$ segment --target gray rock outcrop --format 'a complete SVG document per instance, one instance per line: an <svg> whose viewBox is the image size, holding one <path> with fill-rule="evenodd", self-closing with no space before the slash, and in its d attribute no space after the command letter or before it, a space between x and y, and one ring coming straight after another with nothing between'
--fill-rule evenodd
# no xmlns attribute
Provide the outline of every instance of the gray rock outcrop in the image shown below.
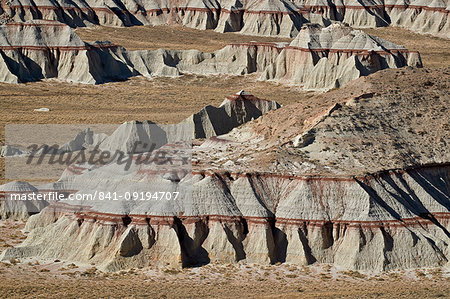
<svg viewBox="0 0 450 299"><path fill-rule="evenodd" d="M26 196L31 193L37 193L38 189L30 184L26 182L18 181L14 181L0 186L0 219L27 219L30 215L38 213L44 208L50 204L46 201L30 200L16 200L15 196Z"/></svg>
<svg viewBox="0 0 450 299"><path fill-rule="evenodd" d="M287 46L281 52L273 64L268 67L262 72L261 79L272 80L293 84L298 84L313 90L338 88L359 77L368 75L382 69L406 66L421 67L422 63L418 53L409 51L403 47L365 33L359 30L355 30L348 26L336 23L324 28L317 25L310 25L304 26L296 38Z"/></svg>
<svg viewBox="0 0 450 299"><path fill-rule="evenodd" d="M80 27L96 25L117 26L148 25L176 24L199 29L213 29L220 32L238 32L254 35L276 35L290 37L296 36L302 25L308 23L327 25L334 21L344 22L355 27L376 27L390 25L406 27L412 30L449 38L450 26L448 14L450 3L446 0L416 0L412 1L396 0L385 1L357 0L346 1L336 0L327 1L305 0L246 1L220 0L177 1L171 0L159 1L151 0L89 1L75 0L71 1L51 0L10 0L1 2L0 11L0 19L4 22L11 20L21 22L36 19L42 19L58 21L73 27Z"/></svg>
<svg viewBox="0 0 450 299"><path fill-rule="evenodd" d="M233 95L228 97L223 101L219 107L207 106L180 123L180 126L194 127L194 134L189 137L195 139L200 138L207 138L225 134L229 132L233 129L245 123L255 119L270 111L281 107L277 102L260 99L243 90Z"/></svg>
<svg viewBox="0 0 450 299"><path fill-rule="evenodd" d="M303 86L308 89L319 90L341 87L352 80L386 68L396 68L406 66L422 66L418 52L411 52L403 47L369 35L342 24L333 24L325 28L318 25L304 26L300 34L288 46L284 43L258 43L232 44L212 53L206 53L196 50L150 50L128 51L121 47L104 42L91 44L85 43L66 25L51 21L32 21L25 23L10 23L0 26L0 82L17 83L52 78L79 83L100 83L124 79L139 75L148 77L157 76L177 76L185 74L209 75L214 74L242 75L259 72L261 80L273 80Z"/></svg>
<svg viewBox="0 0 450 299"><path fill-rule="evenodd" d="M448 71L434 76L436 86L429 86L424 70L405 69L404 80L393 80L397 74L392 70L359 79L345 87L310 99L310 106L320 99L320 109L307 117L303 103L283 107L224 135L209 139L192 150L193 170L175 180L154 172L143 166L134 166L126 171L114 164L88 169L78 164L78 172L65 172L58 182L46 188L71 189L83 193L106 189L111 192L135 191L144 192L151 186L166 190L192 190L192 196L176 201L67 201L48 206L40 214L31 216L26 226L29 236L22 244L2 252L2 259L34 257L93 263L108 271L149 265L171 265L175 267L200 265L214 261L225 263L242 261L261 264L282 262L306 265L317 263L332 263L342 268L376 271L425 267L444 267L450 259L450 165L447 107L449 99L445 88L449 86ZM403 93L396 93L397 87L414 83L413 87ZM308 142L295 142L297 136L304 136L304 131L310 135ZM322 103L326 100L337 101L328 107ZM356 91L359 96L348 96ZM436 129L423 132L428 127Z"/></svg>

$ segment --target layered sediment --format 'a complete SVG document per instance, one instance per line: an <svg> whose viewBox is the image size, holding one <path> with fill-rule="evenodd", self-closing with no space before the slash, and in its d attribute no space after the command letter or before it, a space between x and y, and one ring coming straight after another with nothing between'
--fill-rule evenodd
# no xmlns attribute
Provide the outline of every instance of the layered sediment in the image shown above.
<svg viewBox="0 0 450 299"><path fill-rule="evenodd" d="M151 0L143 1L130 0L114 1L84 1L76 0L71 2L42 0L37 1L21 0L8 0L1 3L0 14L3 20L26 21L34 19L42 19L58 21L73 27L80 27L96 25L117 26L178 24L189 27L200 29L213 29L220 32L238 32L255 35L275 35L287 37L295 37L304 23L311 23L327 25L332 21L344 22L355 27L376 27L390 25L406 27L412 30L436 35L448 38L450 33L449 16L449 2L445 0L437 1L430 0L398 1L303 1L278 0L274 1L248 1L244 2L234 1L155 1Z"/></svg>
<svg viewBox="0 0 450 299"><path fill-rule="evenodd" d="M425 76L422 70L405 69L402 81L392 79L399 74L392 70L361 78L343 88L312 98L310 104L319 103L312 115L302 103L277 109L224 135L208 139L194 149L192 154L194 170L176 179L163 177L140 166L134 166L125 175L114 164L64 174L52 188L70 187L82 193L99 188L98 178L103 179L109 191L123 191L127 180L160 187L166 190L186 190L192 186L192 196L181 201L148 201L144 203L129 201L115 203L93 202L61 202L46 208L27 222L28 238L20 246L7 249L2 255L2 259L30 257L54 258L95 264L109 271L132 267L169 264L175 267L197 265L212 262L244 262L264 264L282 262L299 264L330 263L350 269L381 271L395 269L445 266L449 259L450 226L449 143L447 112L449 98L445 92L449 85L448 72ZM413 87L403 93L396 92L401 85L414 83ZM436 79L434 84L429 83L432 78ZM332 105L323 105L328 100ZM435 128L427 133L426 128Z"/></svg>
<svg viewBox="0 0 450 299"><path fill-rule="evenodd" d="M30 218L26 229L31 231L26 241L18 247L9 249L3 254L3 259L37 256L43 258L56 258L96 264L107 270L114 271L125 268L152 264L156 265L189 266L213 262L231 263L243 260L250 263L266 264L278 262L285 262L303 265L314 263L330 263L351 269L384 271L392 269L443 266L448 260L448 234L450 214L442 196L442 191L448 189L448 185L436 187L433 182L448 181L449 167L414 169L346 179L285 177L281 176L249 174L229 175L198 173L185 178L194 184L193 203L182 202L179 208L162 213L157 210L157 204L152 208L147 205L144 214L139 205L130 211L102 212L100 208L61 204L52 205L39 214Z"/></svg>
<svg viewBox="0 0 450 299"><path fill-rule="evenodd" d="M422 63L418 53L409 51L403 47L367 34L362 31L340 24L333 24L325 28L312 25L304 26L296 38L287 46L283 50L273 63L262 72L261 79L274 80L291 84L297 84L303 86L307 89L325 89L338 88L359 77L368 75L382 69L407 66L421 67Z"/></svg>
<svg viewBox="0 0 450 299"><path fill-rule="evenodd" d="M162 76L176 76L187 74L209 75L213 74L242 75L255 73L260 75L260 80L273 80L302 86L308 89L317 90L329 89L342 86L352 80L386 68L396 68L410 66L421 67L420 55L416 52L411 52L403 47L369 35L342 24L333 24L325 28L318 25L304 25L302 32L288 45L284 43L256 43L232 44L212 53L207 53L196 50L150 50L130 51L106 42L85 43L66 25L51 21L32 21L24 23L10 23L0 26L0 66L1 74L0 81L11 83L25 82L51 78L78 83L100 83L125 79L132 76L142 75L147 77Z"/></svg>
<svg viewBox="0 0 450 299"><path fill-rule="evenodd" d="M9 23L0 26L0 81L10 83L17 83L33 81L49 78L55 78L70 82L89 83L104 82L110 76L116 80L125 78L131 75L131 69L111 57L114 55L121 56L122 49L107 43L88 44L83 42L73 31L70 27L58 22L37 20L24 23Z"/></svg>
<svg viewBox="0 0 450 299"><path fill-rule="evenodd" d="M219 107L208 106L177 124L164 125L148 121L132 121L121 124L109 135L103 132L96 132L88 127L79 132L70 140L57 140L65 144L57 144L53 152L49 149L41 149L36 152L31 151L26 144L7 145L0 154L4 157L9 168L13 168L21 164L14 159L22 157L26 158L31 156L38 159L39 155L45 153L56 155L70 155L69 159L76 156L89 155L90 150L99 150L113 153L120 151L125 154L132 154L145 153L151 150L157 150L167 144L175 144L179 142L187 142L191 143L194 138L208 138L227 133L245 123L254 120L271 111L282 107L277 102L258 98L248 92L242 90L237 93L226 97ZM0 186L0 219L26 219L30 216L39 212L56 199L37 199L38 195L41 197L54 191L66 194L70 194L77 190L83 183L76 187L69 182L62 181L47 188L37 188L28 183L16 181ZM65 172L70 175L80 175L88 169L85 165L70 165ZM100 126L108 132L114 125ZM152 170L139 169L138 173L145 173ZM178 169L184 175L183 169ZM65 127L57 129L63 131ZM118 181L112 177L111 181ZM185 149L181 146L180 151ZM28 198L33 195L33 199Z"/></svg>

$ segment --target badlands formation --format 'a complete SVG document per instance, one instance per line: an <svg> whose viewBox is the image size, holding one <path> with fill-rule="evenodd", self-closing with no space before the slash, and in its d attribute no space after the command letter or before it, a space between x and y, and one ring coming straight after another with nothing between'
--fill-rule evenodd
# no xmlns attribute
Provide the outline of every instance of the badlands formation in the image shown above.
<svg viewBox="0 0 450 299"><path fill-rule="evenodd" d="M288 37L295 37L304 23L328 25L333 21L344 22L355 27L375 27L391 25L404 27L417 31L449 38L450 30L449 14L450 8L448 0L415 0L409 1L399 0L379 1L333 0L329 1L297 0L268 0L232 1L225 0L205 1L201 0L193 1L158 1L150 0L140 1L132 0L106 1L92 0L88 1L76 0L71 1L55 0L6 0L1 2L0 17L4 21L12 20L20 22L38 19L58 21L73 27L80 27L96 25L117 26L179 24L189 27L200 29L213 29L219 32L237 32L254 35L276 35Z"/></svg>
<svg viewBox="0 0 450 299"><path fill-rule="evenodd" d="M30 214L34 214L39 212L49 204L44 201L34 201L22 202L18 201L6 200L6 194L15 193L23 193L38 192L38 189L26 182L14 181L0 186L0 219L27 219Z"/></svg>
<svg viewBox="0 0 450 299"><path fill-rule="evenodd" d="M229 263L242 262L264 264L281 262L302 265L330 263L343 268L378 271L449 265L450 219L450 154L448 150L450 139L448 117L450 80L448 67L437 74L424 69L404 68L400 70L385 70L356 80L339 89L314 97L308 101L276 109L223 135L195 141L192 153L193 171L177 172L176 176L160 175L141 165L133 165L127 172L113 163L89 168L84 165L74 165L66 170L57 182L33 188L61 190L68 189L84 193L104 188L110 191L140 191L147 186L158 186L163 190L191 190L192 196L179 201L160 201L76 202L66 201L53 204L30 217L26 225L29 237L20 245L2 252L2 259L34 257L89 263L108 271L151 265L192 266L214 262Z"/></svg>
<svg viewBox="0 0 450 299"><path fill-rule="evenodd" d="M335 23L325 28L319 25L305 25L295 39L290 43L257 43L231 44L213 53L207 53L196 50L150 50L128 51L122 47L105 42L85 43L66 25L53 21L34 20L23 23L12 22L0 26L0 81L10 83L26 82L54 78L60 80L78 83L100 83L120 80L139 75L147 77L164 76L178 76L183 74L216 75L222 74L231 75L260 74L260 80L272 80L284 83L297 85L312 90L325 90L342 86L354 79L388 68L397 68L405 66L421 67L421 60L419 54L394 44L339 23Z"/></svg>
<svg viewBox="0 0 450 299"><path fill-rule="evenodd" d="M277 102L258 98L241 89L237 94L226 97L219 107L209 105L175 125L163 125L148 121L141 122L137 121L126 122L119 126L112 134L96 133L88 127L80 132L71 140L59 145L56 153L77 153L91 149L97 146L100 150L113 152L117 150L127 153L139 153L146 152L154 145L156 150L164 145L182 141L190 141L194 139L207 138L228 133L233 129L245 123L256 119L268 112L281 107ZM12 194L21 193L30 193L34 192L47 193L53 190L54 186L38 190L27 182L15 181L0 186L0 219L26 219L31 215L39 212L48 205L48 201L20 201L12 200ZM29 155L33 153L24 145L20 147L7 145L1 147L0 156L10 158ZM69 166L68 173L79 173L80 168L76 166ZM58 185L58 189L74 190L65 184ZM137 142L149 144L147 146L136 146ZM111 125L103 126L110 130Z"/></svg>

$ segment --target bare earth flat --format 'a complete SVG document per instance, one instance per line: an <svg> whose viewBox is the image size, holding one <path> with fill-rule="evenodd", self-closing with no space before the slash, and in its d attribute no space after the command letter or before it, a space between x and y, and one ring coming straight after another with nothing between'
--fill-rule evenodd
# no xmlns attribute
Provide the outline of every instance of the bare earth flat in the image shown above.
<svg viewBox="0 0 450 299"><path fill-rule="evenodd" d="M14 260L0 263L0 298L22 298L26 297L43 298L203 298L236 298L240 297L255 298L424 298L445 298L450 290L450 280L447 273L437 269L398 271L380 274L341 270L327 265L302 267L284 264L264 266L237 264L211 264L197 268L188 268L181 271L165 268L147 267L143 269L134 269L113 273L104 273L89 265L76 264L59 261L39 261L31 259L27 260ZM16 244L25 236L19 231L24 225L22 221L1 221L0 249Z"/></svg>
<svg viewBox="0 0 450 299"><path fill-rule="evenodd" d="M389 272L382 274L347 271L326 265L305 267L286 265L261 266L238 264L221 265L213 264L197 268L190 268L179 271L166 268L149 267L114 273L103 273L89 265L79 265L58 261L40 261L32 260L15 260L0 263L0 298L36 297L41 298L91 298L106 297L139 298L143 297L158 298L228 298L232 297L269 298L445 298L450 292L450 273L437 269L426 269ZM302 113L299 117L302 121L322 110L337 99L354 96L359 94L341 95L339 90L321 95L323 101L318 101L314 93L301 91L299 88L258 81L256 76L214 76L206 77L189 75L178 78L157 78L151 79L136 77L126 81L99 85L84 85L61 83L53 80L18 85L0 84L0 144L4 143L4 124L41 123L63 124L74 123L120 123L131 120L151 120L163 123L173 123L178 122L207 105L219 105L225 97L244 88L258 97L274 100L284 105L296 103ZM196 49L204 51L214 51L230 43L257 41L290 41L285 39L255 37L229 33L221 34L210 30L204 31L180 27L161 26L157 27L140 27L118 28L99 27L75 30L84 41L109 40L130 50L166 48L171 49ZM442 70L434 67L450 66L450 41L413 33L402 29L389 27L364 31L405 46L409 49L420 51L426 71L437 73ZM0 221L0 250L19 244L26 236L20 231L25 226L22 221ZM4 183L4 160L0 158L0 184ZM386 83L399 73L395 70L387 70ZM50 107L50 112L33 112L33 108Z"/></svg>
<svg viewBox="0 0 450 299"><path fill-rule="evenodd" d="M79 28L75 31L84 41L91 42L99 40L108 40L115 44L123 46L128 50L159 49L159 48L184 50L189 49L195 49L206 52L212 52L221 48L230 43L243 43L251 41L266 42L289 42L293 39L273 37L252 36L233 33L219 33L212 30L200 30L179 26L163 26L148 26L126 27L121 28L100 26L92 28Z"/></svg>
<svg viewBox="0 0 450 299"><path fill-rule="evenodd" d="M206 77L186 75L179 78L159 78L149 79L141 77L134 77L127 81L95 85L80 85L50 81L13 85L0 83L0 143L4 145L4 124L21 124L25 123L38 124L72 124L76 123L87 124L118 124L131 120L150 120L162 123L175 123L180 121L208 105L219 106L225 97L235 93L242 89L248 90L258 97L277 101L283 105L299 102L313 95L313 93L302 91L295 87L289 87L268 82L257 81L255 76L214 76ZM5 183L4 176L4 159L0 157L0 184ZM36 112L32 110L42 107L50 108L51 112Z"/></svg>

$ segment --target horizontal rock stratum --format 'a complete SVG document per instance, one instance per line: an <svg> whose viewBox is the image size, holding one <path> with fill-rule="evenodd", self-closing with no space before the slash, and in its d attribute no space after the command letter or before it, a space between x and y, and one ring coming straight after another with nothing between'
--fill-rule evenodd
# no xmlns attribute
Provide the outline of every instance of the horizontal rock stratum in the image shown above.
<svg viewBox="0 0 450 299"><path fill-rule="evenodd" d="M156 149L166 144L170 144L180 141L191 141L198 138L207 138L228 133L233 129L247 122L254 120L271 111L282 107L277 102L258 98L248 92L242 90L234 94L226 97L219 107L209 105L178 123L169 125L157 124L151 121L129 121L118 126L110 125L105 126L110 130L114 127L114 131L107 134L103 132L99 133L94 132L89 126L84 128L70 140L61 140L64 144L58 144L57 154L70 153L76 153L85 152L97 146L99 150L113 152L119 150L126 154L148 152L153 145ZM0 219L26 219L31 215L39 212L48 205L50 201L18 201L11 199L17 194L26 194L35 193L48 194L55 188L54 184L48 189L38 189L26 182L14 181L0 186ZM30 148L7 145L2 148L1 156L7 159L22 156L28 156L33 154ZM65 171L71 175L80 173L87 168L71 164ZM70 125L56 129L61 131L74 129ZM73 189L64 183L56 189ZM33 155L39 156L38 152Z"/></svg>
<svg viewBox="0 0 450 299"><path fill-rule="evenodd" d="M448 149L450 138L448 118L450 71L446 68L432 74L427 70L409 68L401 70L385 70L349 83L346 87L317 96L304 103L282 107L223 135L205 140L200 146L195 146L192 155L194 170L176 178L162 176L138 165L125 173L113 164L91 169L78 165L76 172L66 171L58 182L44 187L66 188L87 192L99 187L98 178L104 178L109 191L122 191L128 179L177 191L192 185L193 197L185 201L156 201L139 204L132 202L109 204L97 202L68 202L51 205L29 219L26 228L30 233L22 245L5 250L1 259L35 257L92 263L111 271L150 264L180 266L200 265L214 261L226 263L242 261L261 264L280 262L300 264L331 263L345 268L377 271L423 267L448 266L450 234L450 153ZM401 73L403 80L394 80Z"/></svg>
<svg viewBox="0 0 450 299"><path fill-rule="evenodd" d="M313 90L324 90L342 86L352 80L386 68L397 68L405 66L421 67L421 60L418 52L411 52L402 47L342 24L336 23L324 28L319 25L305 25L300 33L290 44L282 43L257 43L231 44L213 53L207 53L196 50L150 50L128 51L122 47L105 42L98 42L91 44L83 42L70 27L58 22L37 20L24 23L8 23L0 26L0 81L11 83L25 82L51 78L78 83L100 83L125 79L132 76L142 75L147 77L160 76L178 76L184 74L210 75L215 74L242 75L254 73L260 74L260 80L273 80L301 86Z"/></svg>
<svg viewBox="0 0 450 299"><path fill-rule="evenodd" d="M328 1L290 0L238 1L218 0L210 1L176 1L172 0L160 1L151 0L89 1L74 0L69 2L60 0L7 0L1 2L0 16L3 20L26 21L34 19L56 20L73 27L97 25L116 26L178 24L199 29L213 29L219 32L237 32L254 35L276 35L294 38L304 23L316 23L327 26L332 21L340 21L356 27L376 27L390 25L405 27L420 32L433 34L449 38L450 30L449 14L450 8L448 0L419 0L407 1L401 0L377 1L336 0Z"/></svg>

